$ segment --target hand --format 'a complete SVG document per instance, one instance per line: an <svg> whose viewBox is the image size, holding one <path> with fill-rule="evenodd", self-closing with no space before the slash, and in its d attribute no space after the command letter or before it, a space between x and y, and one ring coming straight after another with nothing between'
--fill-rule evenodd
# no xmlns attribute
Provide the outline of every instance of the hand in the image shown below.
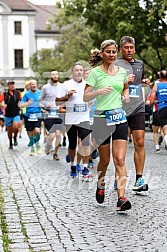
<svg viewBox="0 0 167 252"><path fill-rule="evenodd" d="M122 100L126 103L129 103L130 101L129 95L124 95L126 96L122 96Z"/></svg>
<svg viewBox="0 0 167 252"><path fill-rule="evenodd" d="M101 89L98 90L98 93L101 94L105 95L111 92L112 91L113 91L112 87L110 86L106 86L108 87L105 87Z"/></svg>
<svg viewBox="0 0 167 252"><path fill-rule="evenodd" d="M89 101L88 105L89 107L93 105L94 105L94 101L92 100L90 101Z"/></svg>
<svg viewBox="0 0 167 252"><path fill-rule="evenodd" d="M146 79L142 79L142 83L144 83L148 85L151 85L151 83L149 78L144 78Z"/></svg>
<svg viewBox="0 0 167 252"><path fill-rule="evenodd" d="M128 77L128 83L134 83L135 77L135 75L133 74L129 74Z"/></svg>
<svg viewBox="0 0 167 252"><path fill-rule="evenodd" d="M28 105L31 105L33 103L33 99L29 99L28 101Z"/></svg>
<svg viewBox="0 0 167 252"><path fill-rule="evenodd" d="M7 105L7 104L4 103L4 100L1 104L1 107L5 109L6 109Z"/></svg>
<svg viewBox="0 0 167 252"><path fill-rule="evenodd" d="M76 90L70 90L67 94L68 98L70 98L75 92L76 94Z"/></svg>

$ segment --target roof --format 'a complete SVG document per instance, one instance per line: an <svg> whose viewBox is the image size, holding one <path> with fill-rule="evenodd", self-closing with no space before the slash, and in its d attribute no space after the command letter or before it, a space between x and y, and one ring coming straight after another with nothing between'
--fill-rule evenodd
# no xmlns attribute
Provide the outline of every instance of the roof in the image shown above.
<svg viewBox="0 0 167 252"><path fill-rule="evenodd" d="M2 2L7 6L13 11L31 11L35 13L35 29L36 33L40 33L42 34L46 32L49 34L50 33L60 33L59 27L58 29L55 25L56 24L51 25L51 27L48 31L47 26L49 24L49 19L59 10L54 6L56 5L35 5L31 3L27 0L0 0Z"/></svg>
<svg viewBox="0 0 167 252"><path fill-rule="evenodd" d="M14 12L14 10L27 11L34 11L34 9L30 6L26 0L1 0L1 2L2 2L6 5L10 7L12 11L13 10Z"/></svg>
<svg viewBox="0 0 167 252"><path fill-rule="evenodd" d="M49 22L49 18L50 20L57 11L58 11L54 5L35 5L27 1L28 5L34 9L35 9L36 13L36 23L35 27L36 31L46 31L47 29L47 22ZM59 30L55 25L51 25L51 29L47 31L54 32L60 31Z"/></svg>

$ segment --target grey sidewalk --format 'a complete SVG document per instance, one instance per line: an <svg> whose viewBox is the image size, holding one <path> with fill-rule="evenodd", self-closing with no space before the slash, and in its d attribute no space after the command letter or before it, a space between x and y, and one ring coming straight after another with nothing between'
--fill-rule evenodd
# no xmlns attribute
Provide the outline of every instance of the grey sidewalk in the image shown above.
<svg viewBox="0 0 167 252"><path fill-rule="evenodd" d="M132 209L125 214L119 214L115 212L117 199L116 193L113 189L114 175L114 170L112 160L108 170L107 177L106 200L102 206L97 204L95 199L96 181L97 176L96 169L92 169L93 177L92 181L88 182L83 181L81 175L77 178L73 179L69 177L69 166L65 161L65 156L68 148L60 147L60 161L53 161L51 155L46 156L43 151L41 155L30 157L27 145L28 139L24 131L24 138L19 139L19 146L14 148L14 150L8 150L8 142L6 132L0 133L0 184L4 192L5 204L4 214L5 214L8 231L8 237L11 241L10 248L10 252L73 252L77 251L90 252L104 252L144 252L167 252L167 203L166 192L167 188L166 184L167 178L167 152L162 145L160 154L154 154L153 150L152 133L147 132L146 137L146 143L147 155L144 175L149 184L150 188L148 193L137 195L131 189L133 185L135 177L133 158L133 144L128 145L127 158L126 160L128 172L128 182L126 195L130 200L132 204ZM0 252L3 252L2 233L0 228Z"/></svg>

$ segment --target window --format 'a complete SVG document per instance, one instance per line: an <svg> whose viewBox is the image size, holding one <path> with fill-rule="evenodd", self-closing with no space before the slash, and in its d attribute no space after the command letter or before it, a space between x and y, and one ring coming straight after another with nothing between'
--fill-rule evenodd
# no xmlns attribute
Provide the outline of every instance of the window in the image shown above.
<svg viewBox="0 0 167 252"><path fill-rule="evenodd" d="M21 30L22 26L21 28L21 22L19 21L15 21L14 24L14 30L15 34L21 34L22 31Z"/></svg>
<svg viewBox="0 0 167 252"><path fill-rule="evenodd" d="M23 68L23 50L20 50L16 49L18 50L14 50L15 64L15 68Z"/></svg>

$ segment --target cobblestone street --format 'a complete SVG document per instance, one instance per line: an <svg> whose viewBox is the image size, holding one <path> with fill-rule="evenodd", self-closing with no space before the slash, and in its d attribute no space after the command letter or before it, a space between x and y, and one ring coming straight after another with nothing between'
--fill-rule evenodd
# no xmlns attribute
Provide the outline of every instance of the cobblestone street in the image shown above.
<svg viewBox="0 0 167 252"><path fill-rule="evenodd" d="M73 252L77 251L88 252L165 252L167 251L167 202L166 193L167 187L166 183L167 179L167 154L163 143L159 154L154 154L154 146L152 138L152 132L146 132L146 151L147 155L144 174L145 180L149 185L149 192L137 194L131 190L135 180L135 173L133 159L133 144L128 144L127 156L126 161L128 173L128 179L126 195L132 204L132 209L125 213L117 214L116 209L117 195L113 188L114 178L114 169L112 160L108 170L106 184L106 199L103 205L96 203L95 196L97 176L96 171L96 167L91 169L93 176L92 181L87 182L83 180L82 175L74 179L69 177L70 166L66 163L65 158L67 151L67 147L60 147L60 161L53 161L51 154L47 156L44 153L44 146L41 139L42 151L42 155L29 156L28 143L28 138L23 131L23 138L18 139L19 145L12 150L8 150L8 142L6 132L0 132L0 186L4 199L4 206L3 213L7 228L7 234L9 241L9 251L14 252ZM0 236L0 252L4 252L2 221L1 215ZM99 160L95 160L95 166Z"/></svg>

